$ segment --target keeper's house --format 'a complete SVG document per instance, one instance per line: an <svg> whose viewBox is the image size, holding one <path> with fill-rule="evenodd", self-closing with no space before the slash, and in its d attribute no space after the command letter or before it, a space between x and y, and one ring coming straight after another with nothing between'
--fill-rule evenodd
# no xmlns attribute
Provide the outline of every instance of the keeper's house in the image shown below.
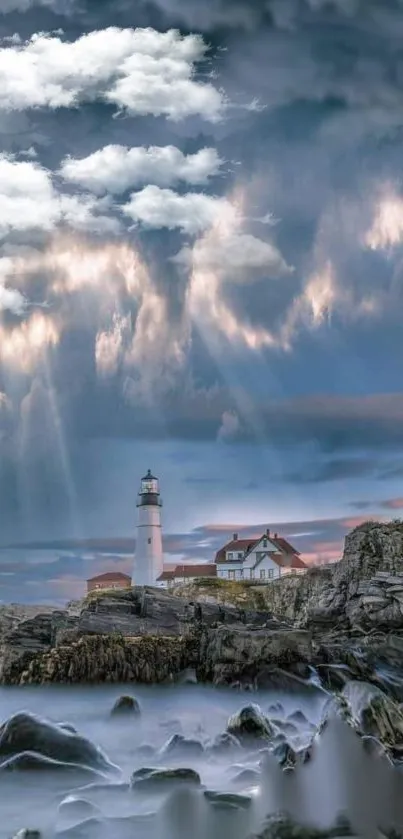
<svg viewBox="0 0 403 839"><path fill-rule="evenodd" d="M309 567L301 558L299 553L286 539L279 537L277 533L271 534L269 529L258 539L239 539L237 533L233 533L233 538L217 552L215 559L218 578L232 580L257 580L263 583L268 583L286 574L298 574L305 573Z"/></svg>

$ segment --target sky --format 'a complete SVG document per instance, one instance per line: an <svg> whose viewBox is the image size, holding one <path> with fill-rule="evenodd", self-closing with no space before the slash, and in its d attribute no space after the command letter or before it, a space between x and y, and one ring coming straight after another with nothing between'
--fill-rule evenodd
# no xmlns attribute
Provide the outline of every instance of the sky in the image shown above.
<svg viewBox="0 0 403 839"><path fill-rule="evenodd" d="M255 536L268 526L288 537L309 563L339 559L345 533L364 518L397 518L403 507L402 291L403 287L403 0L149 0L0 0L0 601L54 602L80 596L87 576L112 568L130 572L135 544L136 498L141 477L149 467L159 477L163 502L165 562L208 561L234 531Z"/></svg>

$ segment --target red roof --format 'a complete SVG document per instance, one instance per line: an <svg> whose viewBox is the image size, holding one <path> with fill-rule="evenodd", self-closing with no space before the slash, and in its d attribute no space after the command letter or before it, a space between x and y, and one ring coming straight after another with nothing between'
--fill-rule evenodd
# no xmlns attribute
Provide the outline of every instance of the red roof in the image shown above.
<svg viewBox="0 0 403 839"><path fill-rule="evenodd" d="M246 539L242 539L232 540L225 545L216 553L215 562L218 563L226 562L226 551L241 552L244 554L249 551L256 544L258 540L250 538Z"/></svg>
<svg viewBox="0 0 403 839"><path fill-rule="evenodd" d="M196 577L216 576L216 568L215 564L210 563L208 564L199 564L177 565L173 573L175 577L181 577L185 576Z"/></svg>
<svg viewBox="0 0 403 839"><path fill-rule="evenodd" d="M157 581L162 581L173 580L174 578L174 572L172 571L163 571L161 575L157 578Z"/></svg>
<svg viewBox="0 0 403 839"><path fill-rule="evenodd" d="M175 578L204 577L209 577L216 576L216 568L215 564L210 563L208 564L197 564L177 565L173 571L165 571L158 577L157 581L161 581L174 580Z"/></svg>
<svg viewBox="0 0 403 839"><path fill-rule="evenodd" d="M87 582L100 581L124 581L131 582L131 577L128 575L121 572L115 571L117 572L107 572L93 577L88 579Z"/></svg>
<svg viewBox="0 0 403 839"><path fill-rule="evenodd" d="M303 561L299 555L295 555L292 560L291 565L292 568L303 568L308 569L308 565Z"/></svg>
<svg viewBox="0 0 403 839"><path fill-rule="evenodd" d="M276 537L278 536L272 537L271 534L268 538L277 548L283 552L288 554L292 554L298 556L299 552L294 548L291 545L287 540L281 537Z"/></svg>
<svg viewBox="0 0 403 839"><path fill-rule="evenodd" d="M246 555L266 536L269 541L274 544L278 551L289 556L299 556L299 552L283 537L278 537L277 534L273 535L267 531L263 536L258 539L240 539L232 540L225 545L216 553L215 562L221 564L230 561L237 561L236 559L230 560L226 559L226 552L241 552Z"/></svg>

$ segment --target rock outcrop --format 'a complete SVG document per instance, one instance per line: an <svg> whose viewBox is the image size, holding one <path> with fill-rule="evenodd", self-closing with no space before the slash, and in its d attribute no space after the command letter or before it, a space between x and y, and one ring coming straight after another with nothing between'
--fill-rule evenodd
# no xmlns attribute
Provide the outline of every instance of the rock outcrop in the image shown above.
<svg viewBox="0 0 403 839"><path fill-rule="evenodd" d="M336 625L351 628L358 625L365 631L373 629L384 630L403 629L403 523L393 522L386 524L368 522L356 528L346 536L343 558L335 565L312 567L304 576L287 576L266 586L254 586L248 582L235 584L213 578L186 586L176 587L177 595L207 603L218 602L227 607L235 600L238 606L250 607L258 601L261 609L290 622L296 627L316 629L320 632Z"/></svg>
<svg viewBox="0 0 403 839"><path fill-rule="evenodd" d="M54 682L162 682L183 677L183 673L195 672L198 680L221 684L253 686L306 684L315 667L325 687L341 689L349 679L363 679L388 690L394 699L403 701L403 689L400 674L403 664L403 525L397 522L388 524L367 523L346 536L343 559L333 566L312 568L304 576L288 576L264 586L222 581L214 578L170 592L151 588L98 592L62 611L50 610L27 617L14 615L0 625L0 683L7 684Z"/></svg>

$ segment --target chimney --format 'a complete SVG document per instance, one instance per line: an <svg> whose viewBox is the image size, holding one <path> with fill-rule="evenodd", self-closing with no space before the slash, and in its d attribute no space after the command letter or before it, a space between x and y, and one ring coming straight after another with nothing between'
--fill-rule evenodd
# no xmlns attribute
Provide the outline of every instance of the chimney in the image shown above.
<svg viewBox="0 0 403 839"><path fill-rule="evenodd" d="M269 538L270 536L270 529L267 529L266 533Z"/></svg>
<svg viewBox="0 0 403 839"><path fill-rule="evenodd" d="M238 533L233 533L233 541L238 541Z"/></svg>

